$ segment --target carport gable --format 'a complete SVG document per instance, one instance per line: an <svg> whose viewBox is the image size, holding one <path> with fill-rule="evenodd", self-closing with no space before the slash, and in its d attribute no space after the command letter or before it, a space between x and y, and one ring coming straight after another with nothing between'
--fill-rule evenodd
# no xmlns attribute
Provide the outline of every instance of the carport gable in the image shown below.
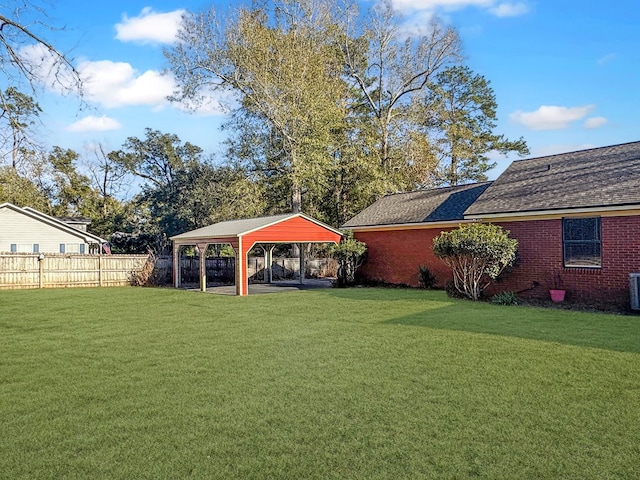
<svg viewBox="0 0 640 480"><path fill-rule="evenodd" d="M255 244L298 243L339 243L342 236L341 232L331 227L301 213L271 216L222 222L171 237L174 243L174 273L178 267L177 263L179 247L183 245L197 245L200 252L204 252L208 244L227 243L233 247L236 253L236 294L242 296L248 294L248 278L246 266L246 261L248 253ZM201 273L201 289L206 289L206 280ZM179 279L175 275L174 286L179 287ZM205 257L202 253L201 259Z"/></svg>

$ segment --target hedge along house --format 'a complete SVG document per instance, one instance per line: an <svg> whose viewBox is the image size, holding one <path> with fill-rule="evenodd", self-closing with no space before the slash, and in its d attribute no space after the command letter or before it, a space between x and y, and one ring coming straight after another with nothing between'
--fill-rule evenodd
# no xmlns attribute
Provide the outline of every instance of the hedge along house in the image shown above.
<svg viewBox="0 0 640 480"><path fill-rule="evenodd" d="M515 161L492 183L425 191L423 195L437 197L437 192L486 187L463 211L460 221L450 218L448 223L430 220L428 209L423 221L415 222L417 215L411 211L420 209L421 192L385 197L346 223L343 227L352 229L357 239L367 242L369 249L369 259L362 273L366 278L417 286L419 265L426 265L438 275L440 284L450 278L450 274L431 251L432 239L443 230L456 227L450 224L477 221L495 223L507 229L519 242L519 263L501 278L488 292L512 291L534 298L548 298L550 288L561 288L567 291L567 301L612 303L622 306L629 306L629 273L640 272L640 142L635 142L544 157ZM376 217L371 213L385 208L392 209L386 215L394 218L394 225L371 221Z"/></svg>
<svg viewBox="0 0 640 480"><path fill-rule="evenodd" d="M205 253L209 244L229 244L235 250L235 277L236 295L244 296L248 294L248 281L247 264L249 251L256 245L260 244L264 248L269 282L272 278L270 268L272 261L272 252L276 244L298 244L317 243L339 243L342 236L340 232L324 224L301 213L297 213L222 222L171 237L173 244L173 258L174 286L179 289L181 281L180 277L179 250L183 245L196 246L200 256L200 290L206 291L207 279L206 281ZM304 282L304 248L300 248L300 283Z"/></svg>

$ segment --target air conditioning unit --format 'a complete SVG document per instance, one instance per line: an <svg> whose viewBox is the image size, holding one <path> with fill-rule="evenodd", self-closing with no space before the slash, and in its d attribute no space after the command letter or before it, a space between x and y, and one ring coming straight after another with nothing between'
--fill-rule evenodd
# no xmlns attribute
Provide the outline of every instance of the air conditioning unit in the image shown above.
<svg viewBox="0 0 640 480"><path fill-rule="evenodd" d="M629 276L630 287L631 309L636 310L640 310L640 273L630 273Z"/></svg>

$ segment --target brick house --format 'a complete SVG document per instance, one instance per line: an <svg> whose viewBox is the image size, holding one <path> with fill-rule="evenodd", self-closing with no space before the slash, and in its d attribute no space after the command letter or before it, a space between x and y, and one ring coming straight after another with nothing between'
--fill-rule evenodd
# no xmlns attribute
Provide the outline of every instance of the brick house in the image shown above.
<svg viewBox="0 0 640 480"><path fill-rule="evenodd" d="M567 300L575 302L602 302L629 306L629 273L640 272L640 142L617 145L537 158L515 161L493 182L420 191L385 196L347 222L342 228L353 230L356 238L367 243L369 254L361 273L365 279L417 286L419 265L424 265L436 273L441 284L451 277L450 271L431 251L432 239L442 231L453 229L463 223L478 221L489 222L505 227L519 242L519 263L486 292L515 291L521 295L536 298L549 298L548 290L556 286L567 290Z"/></svg>

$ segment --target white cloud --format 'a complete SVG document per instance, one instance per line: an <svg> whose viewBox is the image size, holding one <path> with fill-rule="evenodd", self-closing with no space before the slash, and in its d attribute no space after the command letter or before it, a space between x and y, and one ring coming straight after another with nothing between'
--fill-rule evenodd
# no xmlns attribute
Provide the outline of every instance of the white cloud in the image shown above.
<svg viewBox="0 0 640 480"><path fill-rule="evenodd" d="M236 94L230 90L222 90L205 89L200 91L200 94L197 100L189 100L182 103L175 103L174 105L177 109L200 116L224 115L238 106L238 99Z"/></svg>
<svg viewBox="0 0 640 480"><path fill-rule="evenodd" d="M609 121L604 117L592 117L588 119L587 119L584 124L584 128L589 129L595 129L600 127L606 124Z"/></svg>
<svg viewBox="0 0 640 480"><path fill-rule="evenodd" d="M71 132L102 132L116 130L120 129L122 126L119 122L114 119L104 116L98 117L90 115L68 126L67 130Z"/></svg>
<svg viewBox="0 0 640 480"><path fill-rule="evenodd" d="M131 41L137 41L145 43L155 43L170 44L176 42L176 37L180 27L182 17L187 10L181 9L170 12L162 13L154 12L151 7L145 7L137 17L129 17L125 14L121 23L116 24L116 38L124 42Z"/></svg>
<svg viewBox="0 0 640 480"><path fill-rule="evenodd" d="M25 46L19 49L18 55L30 71L43 86L59 94L73 93L77 92L75 77L69 66L54 55L42 44L35 44Z"/></svg>
<svg viewBox="0 0 640 480"><path fill-rule="evenodd" d="M548 106L544 105L535 111L529 112L516 111L510 115L511 121L523 125L528 128L534 130L557 130L567 128L570 123L581 119L588 115L595 107L595 105L588 105L576 107Z"/></svg>
<svg viewBox="0 0 640 480"><path fill-rule="evenodd" d="M597 62L601 66L609 63L614 61L617 57L618 56L614 53L610 53L606 55L603 55L605 56L599 58Z"/></svg>
<svg viewBox="0 0 640 480"><path fill-rule="evenodd" d="M404 12L411 12L445 10L449 11L460 10L470 7L486 9L495 16L502 17L510 17L522 15L529 11L529 6L524 2L518 2L514 3L508 2L499 2L495 0L392 0L392 4L395 9Z"/></svg>
<svg viewBox="0 0 640 480"><path fill-rule="evenodd" d="M93 62L83 62L78 67L84 82L85 94L87 99L100 104L107 108L111 108L132 105L141 105L162 106L168 104L167 97L172 94L175 84L173 77L166 75L162 75L159 71L149 70L140 75L129 63L104 60Z"/></svg>
<svg viewBox="0 0 640 480"><path fill-rule="evenodd" d="M169 98L174 92L177 83L172 75L163 75L160 71L150 70L140 73L127 62L101 61L83 61L78 64L77 69L82 80L84 99L100 105L105 108L114 108L139 105L145 105L156 109L170 106ZM76 92L75 85L72 80L72 76L64 66L58 67L48 52L40 46L30 46L20 49L20 57L29 61L44 86L58 94ZM229 110L225 107L236 100L229 93L209 91L204 93L200 105L172 105L177 109L190 111L199 115L221 115Z"/></svg>
<svg viewBox="0 0 640 480"><path fill-rule="evenodd" d="M496 0L392 0L393 6L394 8L402 11L411 10L433 10L439 8L454 10L462 9L470 6L474 6L486 8L492 5Z"/></svg>
<svg viewBox="0 0 640 480"><path fill-rule="evenodd" d="M162 75L159 71L149 70L140 74L129 63L105 60L101 61L84 61L79 63L76 68L82 81L84 99L101 105L107 108L112 108L130 105L147 105L157 107L165 106L169 103L167 97L172 94L175 86L175 81L172 76ZM45 48L39 45L23 47L20 51L21 58L29 62L42 84L52 91L59 94L72 93L78 93L74 81L74 77L67 66L56 64L55 60Z"/></svg>
<svg viewBox="0 0 640 480"><path fill-rule="evenodd" d="M513 17L523 15L529 11L529 7L523 2L517 3L501 3L489 9L491 13L498 17Z"/></svg>
<svg viewBox="0 0 640 480"><path fill-rule="evenodd" d="M431 27L431 23L434 12L426 10L418 11L407 16L399 29L399 33L400 37L419 37L423 35L427 35Z"/></svg>

